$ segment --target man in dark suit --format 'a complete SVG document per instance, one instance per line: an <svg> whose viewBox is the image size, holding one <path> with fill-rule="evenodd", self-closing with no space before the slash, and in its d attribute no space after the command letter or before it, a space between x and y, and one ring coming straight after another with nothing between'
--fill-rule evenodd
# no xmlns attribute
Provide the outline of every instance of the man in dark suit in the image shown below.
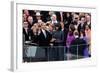
<svg viewBox="0 0 100 73"><path fill-rule="evenodd" d="M38 45L38 39L37 28L35 27L33 27L37 24L34 24L31 31L30 33L31 35L31 39L32 43L34 43Z"/></svg>
<svg viewBox="0 0 100 73"><path fill-rule="evenodd" d="M44 29L40 30L40 33L38 37L39 42L39 46L49 46L50 40L51 40L51 36L50 32L49 32L46 30L42 30Z"/></svg>
<svg viewBox="0 0 100 73"><path fill-rule="evenodd" d="M60 22L57 20L57 16L54 12L50 17L50 21L46 21L52 24L54 27L56 23L57 24Z"/></svg>
<svg viewBox="0 0 100 73"><path fill-rule="evenodd" d="M30 31L31 31L28 27L29 23L28 25L28 22L24 22L23 25L23 34L25 38L25 41L29 41L30 39Z"/></svg>
<svg viewBox="0 0 100 73"><path fill-rule="evenodd" d="M85 15L86 20L85 25L85 26L88 25L90 29L91 27L91 16L92 15L89 14Z"/></svg>
<svg viewBox="0 0 100 73"><path fill-rule="evenodd" d="M65 25L65 29L66 27L68 30L70 23L71 25L72 20L72 16L70 12L63 12L63 20Z"/></svg>
<svg viewBox="0 0 100 73"><path fill-rule="evenodd" d="M47 61L49 57L48 55L49 51L48 51L50 43L50 41L52 37L52 36L49 31L48 32L45 28L45 24L41 24L43 25L40 27L38 28L40 28L38 32L38 43L41 48L45 49L45 53L46 59Z"/></svg>
<svg viewBox="0 0 100 73"><path fill-rule="evenodd" d="M80 32L81 30L85 31L85 17L81 17L81 20L79 26L78 24L78 29L79 35L80 37Z"/></svg>
<svg viewBox="0 0 100 73"><path fill-rule="evenodd" d="M29 23L28 25L28 22L23 22L23 59L24 63L26 61L28 61L27 55L26 51L27 52L26 42L29 41L30 41L31 38L30 33L31 31L28 27Z"/></svg>

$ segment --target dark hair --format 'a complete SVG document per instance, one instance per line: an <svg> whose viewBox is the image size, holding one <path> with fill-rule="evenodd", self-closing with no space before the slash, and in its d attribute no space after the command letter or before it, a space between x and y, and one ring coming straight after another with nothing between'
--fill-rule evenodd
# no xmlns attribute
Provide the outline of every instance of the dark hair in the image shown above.
<svg viewBox="0 0 100 73"><path fill-rule="evenodd" d="M74 33L75 28L73 24L70 24L69 29L70 27L71 31L73 31Z"/></svg>
<svg viewBox="0 0 100 73"><path fill-rule="evenodd" d="M80 19L81 20L83 18L85 18L85 16L81 16Z"/></svg>
<svg viewBox="0 0 100 73"><path fill-rule="evenodd" d="M57 26L59 31L60 29L61 31L61 27L60 23L56 23L54 24L56 29Z"/></svg>
<svg viewBox="0 0 100 73"><path fill-rule="evenodd" d="M79 34L80 33L76 32L74 34L79 36Z"/></svg>
<svg viewBox="0 0 100 73"><path fill-rule="evenodd" d="M69 36L72 36L73 35L73 31L69 31Z"/></svg>
<svg viewBox="0 0 100 73"><path fill-rule="evenodd" d="M50 24L51 23L46 23L46 26L49 26Z"/></svg>
<svg viewBox="0 0 100 73"><path fill-rule="evenodd" d="M85 32L84 29L82 29L80 30L80 34L81 34L82 32L83 36L85 36ZM80 36L80 35L79 35L79 36Z"/></svg>

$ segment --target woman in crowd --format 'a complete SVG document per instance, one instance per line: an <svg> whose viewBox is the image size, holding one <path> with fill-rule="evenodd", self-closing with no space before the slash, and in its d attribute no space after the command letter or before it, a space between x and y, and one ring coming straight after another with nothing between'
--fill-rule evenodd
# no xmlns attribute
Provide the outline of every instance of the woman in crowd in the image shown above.
<svg viewBox="0 0 100 73"><path fill-rule="evenodd" d="M87 26L86 24L85 29L85 34L87 39L87 43L89 46L89 50L88 48L89 52L89 56L91 56L91 29L88 24Z"/></svg>
<svg viewBox="0 0 100 73"><path fill-rule="evenodd" d="M74 37L73 33L75 29L74 25L71 24L69 27L69 30L66 41L67 43L66 44L67 48L69 48L72 41L73 39L74 41Z"/></svg>
<svg viewBox="0 0 100 73"><path fill-rule="evenodd" d="M62 30L61 32L61 28L60 24L56 24L58 25L55 25L55 30L52 35L53 44L55 47L55 54L56 52L55 56L56 54L56 59L59 60L64 60L64 49L63 45L64 39L64 35L62 34L64 34Z"/></svg>

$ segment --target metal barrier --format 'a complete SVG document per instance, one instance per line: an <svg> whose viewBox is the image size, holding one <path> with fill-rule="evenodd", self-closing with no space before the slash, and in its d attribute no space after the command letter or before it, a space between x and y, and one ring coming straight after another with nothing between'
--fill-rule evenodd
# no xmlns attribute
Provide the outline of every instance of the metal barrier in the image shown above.
<svg viewBox="0 0 100 73"><path fill-rule="evenodd" d="M76 59L85 58L84 54L84 50L87 54L87 58L88 56L88 54L89 44L84 44L74 45L70 45L70 47L62 46L40 46L32 44L24 44L23 51L23 62L31 62L46 61L59 61L72 60Z"/></svg>

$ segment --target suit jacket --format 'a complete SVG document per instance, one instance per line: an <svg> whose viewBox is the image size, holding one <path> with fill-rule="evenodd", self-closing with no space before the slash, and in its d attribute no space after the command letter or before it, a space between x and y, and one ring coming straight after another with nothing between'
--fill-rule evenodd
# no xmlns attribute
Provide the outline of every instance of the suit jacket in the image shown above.
<svg viewBox="0 0 100 73"><path fill-rule="evenodd" d="M38 35L37 34L35 35L31 29L30 35L31 33L31 39L32 43L34 43L38 44Z"/></svg>
<svg viewBox="0 0 100 73"><path fill-rule="evenodd" d="M63 12L63 19L65 26L65 28L69 28L69 26L72 21L72 17L71 13L69 17L66 16L66 12Z"/></svg>
<svg viewBox="0 0 100 73"><path fill-rule="evenodd" d="M78 29L84 29L85 31L85 22L83 25L79 24Z"/></svg>
<svg viewBox="0 0 100 73"><path fill-rule="evenodd" d="M88 25L91 30L91 22L89 25L88 22L85 22L85 26Z"/></svg>
<svg viewBox="0 0 100 73"><path fill-rule="evenodd" d="M81 30L84 30L85 31L85 25L86 27L85 22L81 27L81 24L79 24L78 29L79 34ZM85 32L84 34L85 37ZM80 37L80 34L79 35Z"/></svg>
<svg viewBox="0 0 100 73"><path fill-rule="evenodd" d="M55 46L60 45L58 46L62 46L64 42L64 32L60 30L58 31L54 31L53 34L53 38L55 38L56 39L54 43Z"/></svg>
<svg viewBox="0 0 100 73"><path fill-rule="evenodd" d="M49 31L45 30L46 34L46 38L44 35L41 29L41 32L38 36L38 40L39 46L49 46L51 38L52 38L52 36Z"/></svg>
<svg viewBox="0 0 100 73"><path fill-rule="evenodd" d="M23 32L25 39L23 40L28 41L29 41L30 31L30 29L27 29L27 33L23 27Z"/></svg>
<svg viewBox="0 0 100 73"><path fill-rule="evenodd" d="M28 24L28 27L30 30L31 28L34 24L34 21L31 25L28 21L29 26Z"/></svg>

